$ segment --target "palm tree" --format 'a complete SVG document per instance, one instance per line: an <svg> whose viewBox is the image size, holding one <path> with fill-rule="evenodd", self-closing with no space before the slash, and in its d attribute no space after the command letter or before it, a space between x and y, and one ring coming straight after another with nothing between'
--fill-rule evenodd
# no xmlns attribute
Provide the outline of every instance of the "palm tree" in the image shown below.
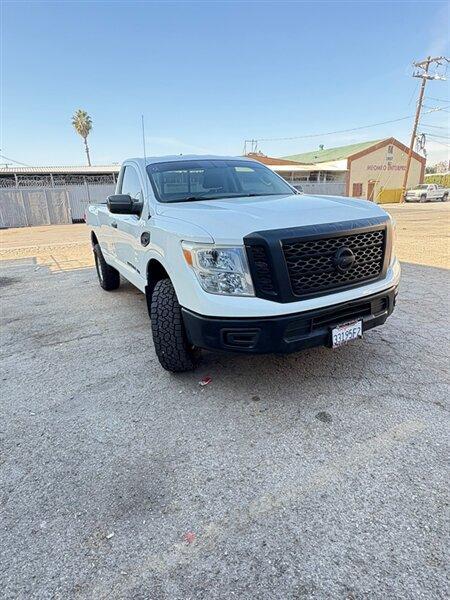
<svg viewBox="0 0 450 600"><path fill-rule="evenodd" d="M89 134L92 129L92 122L91 118L86 111L79 109L73 114L72 120L72 124L79 135L83 138L85 146L86 156L87 154L88 165L91 166L91 162L90 158L89 149L87 142L87 138Z"/></svg>

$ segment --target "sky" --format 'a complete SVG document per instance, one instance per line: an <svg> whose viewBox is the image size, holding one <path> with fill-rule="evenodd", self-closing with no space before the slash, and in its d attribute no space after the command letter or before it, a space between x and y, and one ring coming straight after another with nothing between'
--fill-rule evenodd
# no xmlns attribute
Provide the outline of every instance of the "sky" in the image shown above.
<svg viewBox="0 0 450 600"><path fill-rule="evenodd" d="M77 165L86 163L82 140L71 126L71 116L78 107L90 113L94 125L89 141L93 164L107 164L142 155L141 114L145 115L147 155L207 153L241 155L245 139L258 138L258 149L271 156L282 156L316 149L320 143L329 147L394 136L408 145L420 80L412 78L412 62L435 54L449 56L449 3L440 1L404 2L399 0L386 2L204 1L165 2L83 1L36 2L3 0L1 7L1 120L0 143L0 164L13 160L29 165ZM427 133L428 164L448 158L449 144L450 89L448 82L432 81L427 84L424 113L438 107L447 109L424 114L418 131ZM346 133L324 134L410 116L402 121ZM301 139L269 140L292 137Z"/></svg>

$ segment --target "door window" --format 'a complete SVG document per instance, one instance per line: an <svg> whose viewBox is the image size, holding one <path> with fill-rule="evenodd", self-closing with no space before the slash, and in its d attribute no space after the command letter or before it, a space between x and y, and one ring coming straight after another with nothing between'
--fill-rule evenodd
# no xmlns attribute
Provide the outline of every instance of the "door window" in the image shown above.
<svg viewBox="0 0 450 600"><path fill-rule="evenodd" d="M141 202L143 201L143 194L139 177L137 172L135 168L131 166L125 166L121 181L121 188L119 192L121 194L125 194L129 195L132 199Z"/></svg>
<svg viewBox="0 0 450 600"><path fill-rule="evenodd" d="M121 194L128 194L133 199L137 200L142 201L143 197L141 185L138 174L135 168L131 166L126 166L124 172L122 180L121 189Z"/></svg>

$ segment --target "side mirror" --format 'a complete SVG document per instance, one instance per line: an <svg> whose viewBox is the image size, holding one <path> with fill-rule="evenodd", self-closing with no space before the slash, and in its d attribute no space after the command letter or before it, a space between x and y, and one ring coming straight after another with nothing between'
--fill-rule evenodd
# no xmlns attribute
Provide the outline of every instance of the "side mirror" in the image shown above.
<svg viewBox="0 0 450 600"><path fill-rule="evenodd" d="M115 194L117 195L112 195L107 198L107 205L108 209L111 213L118 214L135 214L139 215L142 211L143 203L132 199L130 195L124 194Z"/></svg>

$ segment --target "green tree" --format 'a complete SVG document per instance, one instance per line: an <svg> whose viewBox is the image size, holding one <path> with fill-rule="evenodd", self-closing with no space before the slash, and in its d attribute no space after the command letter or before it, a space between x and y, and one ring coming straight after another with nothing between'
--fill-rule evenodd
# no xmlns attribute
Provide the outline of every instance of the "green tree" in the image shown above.
<svg viewBox="0 0 450 600"><path fill-rule="evenodd" d="M89 149L87 141L87 137L92 129L92 120L86 111L79 109L74 114L72 118L72 124L77 132L83 139L85 147L85 151L87 156L88 165L91 166L91 163Z"/></svg>

